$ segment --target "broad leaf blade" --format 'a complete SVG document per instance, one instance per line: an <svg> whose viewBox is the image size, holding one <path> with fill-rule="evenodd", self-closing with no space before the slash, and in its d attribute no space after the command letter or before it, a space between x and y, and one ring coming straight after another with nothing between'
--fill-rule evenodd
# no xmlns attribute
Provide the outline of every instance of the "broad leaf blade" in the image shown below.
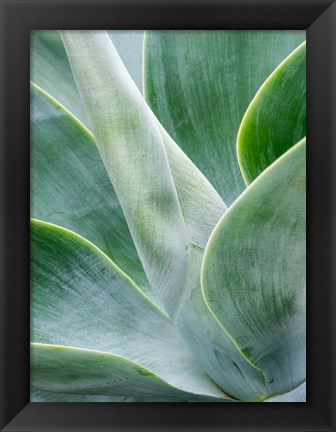
<svg viewBox="0 0 336 432"><path fill-rule="evenodd" d="M305 341L306 321L306 293L305 289L306 271L306 219L305 208L306 202L305 139L291 149L267 169L241 196L225 214L215 229L210 239L205 253L202 271L202 285L204 295L210 309L247 358L264 372L267 379L267 394L271 395L285 392L299 385L305 378L306 345Z"/></svg>
<svg viewBox="0 0 336 432"><path fill-rule="evenodd" d="M282 394L275 396L272 397L264 401L267 402L306 402L306 382L304 382L304 383L292 390L287 393Z"/></svg>
<svg viewBox="0 0 336 432"><path fill-rule="evenodd" d="M158 128L147 105L124 67L106 32L63 31L62 36L65 47L98 148L105 166L119 199L140 258L151 286L170 314L176 299L175 293L181 290L185 280L186 260L185 248L186 244L184 222L162 139Z"/></svg>
<svg viewBox="0 0 336 432"><path fill-rule="evenodd" d="M273 72L258 91L245 114L239 130L237 142L238 158L245 181L249 184L265 169L273 162L306 135L306 43L304 42Z"/></svg>
<svg viewBox="0 0 336 432"><path fill-rule="evenodd" d="M282 60L304 40L305 32L297 31L198 31L145 31L144 72L144 92L146 99L166 130L205 175L228 205L245 189L236 155L236 139L240 123L249 104L262 83Z"/></svg>
<svg viewBox="0 0 336 432"><path fill-rule="evenodd" d="M63 346L32 343L31 348L31 385L36 388L47 391L80 395L86 396L95 395L118 397L131 397L138 401L158 398L168 401L179 401L202 400L202 395L198 396L175 388L144 367L123 357L109 353Z"/></svg>
<svg viewBox="0 0 336 432"><path fill-rule="evenodd" d="M140 364L174 385L187 391L221 397L222 393L197 366L188 349L168 318L148 300L130 279L105 255L91 243L71 231L44 222L32 220L31 225L31 337L33 342L71 346L109 352L125 357Z"/></svg>
<svg viewBox="0 0 336 432"><path fill-rule="evenodd" d="M35 30L31 32L31 60L30 65L31 80L45 90L73 113L81 121L88 127L88 123L73 76L65 51L59 32L55 30ZM142 55L143 31L135 31L115 30L108 32L109 37L112 39L124 61L129 72L140 89L142 89Z"/></svg>
<svg viewBox="0 0 336 432"><path fill-rule="evenodd" d="M64 227L74 231L91 241L104 252L124 271L153 299L157 301L149 285L137 253L116 194L112 186L91 133L84 127L61 105L33 83L31 89L31 125L30 129L31 159L31 217L47 221Z"/></svg>
<svg viewBox="0 0 336 432"><path fill-rule="evenodd" d="M31 80L44 89L52 96L56 98L60 103L64 105L81 121L86 125L86 118L72 73L70 66L66 58L66 54L58 31L54 30L39 30L31 32L30 47L31 56L30 63L30 70Z"/></svg>
<svg viewBox="0 0 336 432"><path fill-rule="evenodd" d="M33 155L32 162L35 168L40 157L45 161L50 152L51 141L57 145L57 150L63 144L71 144L70 148L63 149L55 154L51 152L51 161L58 161L57 170L53 170L54 164L41 163L44 175L42 179L39 171L32 170L33 176L32 183L33 187L32 200L33 216L47 220L74 230L82 234L101 248L106 253L139 284L140 280L135 273L136 266L126 266L118 258L118 252L123 250L122 243L129 244L127 236L118 238L124 231L120 225L120 214L111 215L110 220L106 220L100 210L91 210L92 204L104 202L104 198L96 188L84 188L84 194L77 190L76 183L81 185L85 178L77 178L78 169L74 167L66 168L74 153L89 175L92 171L99 180L99 184L106 185L106 176L92 167L92 161L97 160L97 152L92 151L87 158L83 159L87 152L84 142L87 135L79 128L77 132L83 139L79 146L74 145L78 142L77 133L69 136L59 135L60 131L69 130L67 122L69 115L55 102L46 96L46 101L43 97L43 93L33 89L33 99L32 110L34 121L32 139L36 135L39 129L36 118L45 118L47 110L51 122L46 121L41 124L42 137L37 146L33 147ZM211 186L173 141L161 130L165 143L174 178L189 227L190 239L194 246L204 248L211 231L225 210L224 205ZM66 180L64 187L54 188L55 179ZM83 211L87 205L89 209L85 217L78 217L78 211ZM75 176L74 182L68 182L69 172ZM108 237L115 250L110 248L105 244ZM113 210L118 211L118 201L113 201ZM105 189L104 195L109 196L111 192ZM94 224L90 217L90 213L95 216ZM42 101L34 100L41 95ZM77 205L80 196L80 202L86 205ZM196 277L199 273L199 265L196 271ZM53 53L51 43L49 53ZM97 231L92 236L92 228ZM70 123L75 124L70 117ZM101 225L98 220L104 221ZM215 334L214 339L219 340ZM51 127L56 128L56 133ZM58 212L61 207L63 212ZM67 62L67 58L61 60ZM38 106L42 103L42 109ZM50 57L51 63L54 58ZM147 294L151 293L146 289ZM199 285L197 281L197 290Z"/></svg>
<svg viewBox="0 0 336 432"><path fill-rule="evenodd" d="M143 44L144 32L140 30L113 30L107 32L122 60L126 68L140 91L142 91L143 82L142 77L143 49Z"/></svg>
<svg viewBox="0 0 336 432"><path fill-rule="evenodd" d="M87 395L68 393L53 392L44 390L37 389L31 385L30 392L30 402L133 402L137 401L134 398L121 396L119 397L107 396Z"/></svg>
<svg viewBox="0 0 336 432"><path fill-rule="evenodd" d="M110 135L118 137L119 141L113 144L113 148L120 152L120 143L126 141L125 146L130 145L134 139L139 143L137 150L141 149L141 140L142 132L138 130L136 136L129 136L130 125L127 121L128 115L125 111L123 103L127 102L127 110L142 115L142 128L160 132L164 144L182 211L186 234L183 238L185 244L187 263L183 264L186 271L185 278L177 284L172 280L169 286L164 287L162 300L168 312L173 318L189 345L202 368L230 395L247 400L254 400L264 397L264 380L262 374L247 362L211 315L203 299L200 286L200 270L204 248L211 231L226 208L222 200L202 174L195 168L158 123L156 119L136 90L112 46L101 33L88 35L70 32L65 37L71 63L75 65L75 74L79 79L78 85L85 94L84 100L89 99L88 111L98 118L93 118L95 123L100 125L98 133L107 135L100 138L105 140L104 152ZM157 166L152 154L148 149L143 157L143 162L136 174L136 188L141 184L138 179L149 166L149 172ZM101 109L107 109L113 120L118 119L118 124L106 120L99 113ZM130 181L119 173L119 188L124 188ZM111 174L115 170L119 171L127 161L119 160L119 167L114 159ZM91 60L97 53L104 68L97 70L97 62ZM123 96L123 102L112 106L110 101L116 100L116 93ZM147 206L146 197L137 196L139 205ZM173 230L179 241L182 240L178 224ZM103 94L103 100L96 106L94 102L97 94ZM167 216L166 209L161 215L164 221ZM163 258L168 258L167 253L163 248ZM113 132L107 128L115 124ZM133 168L129 170L133 176L136 171ZM153 202L148 202L149 208L153 206ZM96 73L101 81L97 83ZM106 87L106 80L112 87ZM74 44L71 38L78 39ZM128 223L132 223L132 214ZM106 160L106 153L101 156ZM94 84L95 92L91 91ZM129 202L134 207L134 201ZM155 282L151 287L156 288Z"/></svg>
<svg viewBox="0 0 336 432"><path fill-rule="evenodd" d="M183 214L187 232L187 255L188 261L186 282L179 296L177 305L173 312L173 318L197 360L202 367L212 378L219 385L229 394L236 398L249 401L258 400L265 396L264 379L262 373L248 363L231 340L212 316L209 311L202 295L200 283L200 273L204 250L211 232L226 209L224 204L212 187L200 172L190 162L186 156L177 146L165 131L161 127L161 132L166 148L178 194Z"/></svg>

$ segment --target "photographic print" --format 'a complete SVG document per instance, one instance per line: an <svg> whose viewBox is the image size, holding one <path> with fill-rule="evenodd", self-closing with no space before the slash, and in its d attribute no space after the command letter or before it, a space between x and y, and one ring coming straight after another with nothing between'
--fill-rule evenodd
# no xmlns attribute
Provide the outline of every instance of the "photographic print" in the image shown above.
<svg viewBox="0 0 336 432"><path fill-rule="evenodd" d="M296 30L108 30L35 30L31 32L30 194L31 212L30 306L31 316L31 402L306 402L306 31Z"/></svg>

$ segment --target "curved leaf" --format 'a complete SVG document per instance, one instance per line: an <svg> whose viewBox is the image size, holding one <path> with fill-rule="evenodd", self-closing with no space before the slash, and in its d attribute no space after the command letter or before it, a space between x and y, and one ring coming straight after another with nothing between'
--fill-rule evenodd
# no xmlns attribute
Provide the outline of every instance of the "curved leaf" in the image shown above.
<svg viewBox="0 0 336 432"><path fill-rule="evenodd" d="M66 60L66 55L60 35L57 30L36 30L31 32L30 43L30 51L31 55L30 62L30 70L31 80L46 91L64 105L81 121L85 124L87 123L85 114L72 73L69 63Z"/></svg>
<svg viewBox="0 0 336 432"><path fill-rule="evenodd" d="M182 213L160 133L150 111L137 88L130 78L106 32L62 31L62 37L66 50L102 159L119 199L140 258L151 286L170 314L176 298L175 293L179 292L184 284L186 271L185 230Z"/></svg>
<svg viewBox="0 0 336 432"><path fill-rule="evenodd" d="M265 402L306 402L306 382L304 382L304 383L292 390L287 393L282 394L272 397L269 399L265 400Z"/></svg>
<svg viewBox="0 0 336 432"><path fill-rule="evenodd" d="M31 382L30 393L30 402L136 402L135 398L121 396L119 397L95 395L87 395L68 393L53 392L44 390L37 389L36 387L32 386Z"/></svg>
<svg viewBox="0 0 336 432"><path fill-rule="evenodd" d="M224 205L204 178L195 168L170 138L165 136L165 130L160 130L164 143L179 197L184 218L187 228L188 265L189 277L187 275L187 283L180 298L174 314L185 334L190 333L191 344L196 352L198 347L202 350L202 346L208 337L208 349L214 341L218 343L212 347L220 348L220 352L210 349L210 356L215 357L222 362L222 368L230 377L235 375L230 368L225 369L231 362L231 369L235 368L232 358L232 347L239 353L229 337L225 338L230 342L224 344L225 348L223 351L222 336L216 337L216 332L207 316L203 299L200 294L198 277L199 271L199 263L202 258L203 248L214 225L225 209ZM201 188L200 198L196 191ZM242 356L242 363L247 363ZM239 375L238 368L236 368L236 375ZM189 301L190 308L186 307ZM199 332L196 325L201 328ZM194 278L189 276L194 274ZM185 313L188 309L189 314Z"/></svg>
<svg viewBox="0 0 336 432"><path fill-rule="evenodd" d="M136 363L115 354L71 347L42 344L31 344L31 383L33 387L47 391L80 395L122 396L127 397L131 395L136 400L151 398L159 398L168 401L179 401L202 400L202 395L198 396L178 389L172 386L147 369Z"/></svg>
<svg viewBox="0 0 336 432"><path fill-rule="evenodd" d="M165 128L172 137L206 176L227 204L231 204L245 187L236 156L236 137L241 120L250 102L263 82L281 61L305 39L305 32L301 31L210 31L189 31L145 31L144 70L144 93L147 101Z"/></svg>
<svg viewBox="0 0 336 432"><path fill-rule="evenodd" d="M238 159L245 181L250 184L262 171L306 135L306 43L304 42L287 58L281 64L270 76L261 87L252 101L245 114L240 127L237 140Z"/></svg>
<svg viewBox="0 0 336 432"><path fill-rule="evenodd" d="M31 32L31 60L30 64L31 70L31 80L44 89L51 95L70 110L78 119L88 126L87 120L65 51L59 32L55 30L35 30ZM143 31L135 31L115 30L108 32L109 37L113 40L130 74L140 89L142 89L142 55Z"/></svg>
<svg viewBox="0 0 336 432"><path fill-rule="evenodd" d="M143 45L144 31L140 30L113 30L107 32L122 60L127 70L140 91L142 91L143 82L142 81Z"/></svg>
<svg viewBox="0 0 336 432"><path fill-rule="evenodd" d="M71 231L44 222L33 220L31 224L31 338L33 342L48 344L72 346L109 352L125 357L142 365L173 385L190 392L220 397L224 395L199 368L185 344L168 318L146 298L131 280L104 254L91 243Z"/></svg>
<svg viewBox="0 0 336 432"><path fill-rule="evenodd" d="M64 227L74 231L91 241L104 252L124 271L157 303L156 297L150 288L137 253L116 194L112 186L91 133L84 127L62 106L37 86L32 83L31 88L31 125L30 129L31 159L31 217L47 221Z"/></svg>
<svg viewBox="0 0 336 432"><path fill-rule="evenodd" d="M250 400L258 399L264 396L264 380L259 371L246 361L209 312L202 296L200 285L200 273L203 251L211 231L226 208L223 202L203 176L190 162L158 123L125 71L120 60L108 39L102 32L87 34L80 32L66 32L64 38L67 51L92 122L97 131L96 135L101 142L102 154L113 181L119 183L116 187L119 195L127 198L125 213L129 215L128 222L133 225L139 215L133 211L138 206L142 206L152 212L154 193L149 201L144 193L148 186L147 179L141 178L151 172L150 185L164 174L158 166L153 151L160 142L155 132L160 132L168 159L177 190L183 225L186 229L186 234L181 232L180 222L170 224L171 229L169 241L183 242L184 246L183 251L187 258L187 262L180 261L180 271L184 271L183 276L177 282L171 279L170 284L160 288L158 293L167 310L177 324L202 368L227 392L234 397ZM148 226L155 229L162 236L161 221L166 222L169 216L165 205L153 220L148 216ZM153 250L150 246L149 251L159 253L163 260L168 259L172 253L167 246L158 243ZM152 131L156 141L150 149L142 146L146 131ZM129 118L130 113L140 117L135 129ZM142 241L136 240L139 251L148 241L149 237L144 236ZM135 174L136 182L130 188L128 172ZM164 275L169 278L180 276L172 267L171 272ZM125 169L129 157L132 158L132 168ZM140 165L135 158L142 152ZM137 227L133 226L133 235L137 235L136 231ZM137 142L137 147L133 149L132 142ZM156 290L156 284L153 280L152 287ZM153 230L149 235L154 236ZM142 189L138 191L142 182ZM151 225L154 220L156 226Z"/></svg>
<svg viewBox="0 0 336 432"><path fill-rule="evenodd" d="M173 318L201 367L210 375L215 382L229 394L238 399L253 401L265 397L264 376L244 358L231 340L209 312L201 292L200 273L204 250L212 230L226 209L220 198L204 177L192 164L188 165L188 159L164 130L162 127L161 132L166 148L181 205L187 232L187 273L186 282L178 298L178 302L173 312Z"/></svg>
<svg viewBox="0 0 336 432"><path fill-rule="evenodd" d="M267 395L271 395L285 392L299 385L305 378L305 369L306 293L305 289L306 275L306 216L305 212L306 194L305 152L306 144L304 139L286 153L267 169L239 198L224 215L211 236L205 252L202 270L202 282L203 294L210 309L246 357L262 371L267 379Z"/></svg>
<svg viewBox="0 0 336 432"><path fill-rule="evenodd" d="M61 106L39 89L32 86L32 111L31 143L32 153L31 208L33 216L58 224L75 231L92 241L106 253L151 296L151 291L145 289L144 283L141 279L142 273L137 271L136 260L125 259L125 254L132 258L132 243L114 192L91 137ZM185 301L181 302L180 311L177 315L183 326L185 334L196 333L197 337L191 347L197 357L205 358L199 362L206 365L218 382L237 396L244 396L249 388L241 380L235 364L244 371L244 361L236 349L209 314L200 292L199 277L202 253L212 229L225 210L224 204L204 177L162 129L161 131L166 147L189 235L190 250L197 256L189 270L192 277L188 286L185 290ZM199 304L195 309L198 317L202 309L202 330L194 327L195 313L188 299L190 297L196 299ZM107 196L113 198L113 205L109 206L110 200L105 200ZM243 394L236 390L237 386L243 390ZM191 321L187 328L185 323ZM215 348L208 349L212 344ZM105 242L109 237L110 243ZM218 357L222 358L218 364ZM229 355L230 350L234 352Z"/></svg>

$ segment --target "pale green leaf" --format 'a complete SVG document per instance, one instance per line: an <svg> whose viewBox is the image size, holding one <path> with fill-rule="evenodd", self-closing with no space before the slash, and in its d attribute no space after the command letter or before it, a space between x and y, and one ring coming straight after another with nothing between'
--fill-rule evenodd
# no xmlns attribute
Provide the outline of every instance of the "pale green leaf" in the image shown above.
<svg viewBox="0 0 336 432"><path fill-rule="evenodd" d="M222 197L227 204L231 204L245 187L238 164L236 152L236 141L239 125L248 106L260 86L280 62L305 39L305 31L249 31L245 30L205 31L177 31L145 31L144 72L144 92L146 99L156 115L171 136L205 175Z"/></svg>
<svg viewBox="0 0 336 432"><path fill-rule="evenodd" d="M140 91L142 91L143 82L142 81L143 45L144 31L140 30L112 30L107 32L123 62L126 68Z"/></svg>
<svg viewBox="0 0 336 432"><path fill-rule="evenodd" d="M32 343L31 348L31 385L35 388L50 392L58 392L62 394L70 394L83 395L85 400L85 396L92 395L98 396L131 397L138 401L149 399L155 400L157 398L167 401L202 401L202 395L195 395L181 390L172 386L147 369L138 364L120 356L109 353L72 347Z"/></svg>
<svg viewBox="0 0 336 432"><path fill-rule="evenodd" d="M290 54L270 76L261 87L252 101L245 114L240 127L237 140L238 159L245 181L249 184L266 168L279 157L306 135L306 43L304 42L294 52Z"/></svg>
<svg viewBox="0 0 336 432"><path fill-rule="evenodd" d="M164 143L179 199L186 227L187 267L186 283L180 291L176 290L174 294L178 300L172 309L175 321L188 341L194 353L204 368L210 370L222 387L232 389L232 394L247 400L253 400L265 397L265 392L262 388L262 375L246 361L232 341L209 314L202 297L199 285L199 270L204 248L212 228L225 210L225 206L211 186L186 157L159 125L161 135ZM238 358L238 364L234 361Z"/></svg>
<svg viewBox="0 0 336 432"><path fill-rule="evenodd" d="M37 389L36 387L32 386L31 382L30 395L30 402L136 402L136 400L132 397L119 396L119 397L95 395L88 395L69 393L63 393Z"/></svg>
<svg viewBox="0 0 336 432"><path fill-rule="evenodd" d="M117 194L140 258L151 286L170 314L176 299L175 293L179 292L184 284L186 265L186 243L184 222L179 202L169 166L163 142L157 125L153 120L152 114L143 99L141 94L131 79L106 33L102 31L62 31L61 33L66 50L91 127L104 164Z"/></svg>
<svg viewBox="0 0 336 432"><path fill-rule="evenodd" d="M188 163L188 159L164 130L160 128L166 148L183 213L187 231L187 255L188 259L186 284L178 297L178 303L173 312L174 321L187 341L195 357L204 370L211 376L214 381L233 397L244 400L258 400L265 396L264 377L259 371L246 361L232 341L209 312L202 295L200 283L200 273L204 250L211 232L226 208L217 194L201 173L194 167Z"/></svg>
<svg viewBox="0 0 336 432"><path fill-rule="evenodd" d="M31 120L30 133L31 181L30 185L31 195L31 216L59 225L74 231L91 241L104 252L124 271L154 300L154 295L150 288L137 253L116 194L112 186L91 133L83 126L62 106L37 86L32 83L31 88Z"/></svg>
<svg viewBox="0 0 336 432"><path fill-rule="evenodd" d="M87 35L72 32L66 35L66 46L71 45L70 54L70 61L79 77L78 85L89 101L88 111L92 114L105 149L112 140L109 157L115 157L109 169L118 173L118 181L122 180L120 171L126 164L121 158L117 164L114 151L120 151L122 141L123 147L137 143L142 131L138 137L129 133L127 119L129 113L141 111L143 129L158 130L161 134L178 194L186 230L185 242L187 261L184 265L186 279L178 286L173 284L166 288L167 295L163 302L187 341L197 360L202 367L221 388L234 397L249 400L264 397L264 380L259 371L248 363L209 312L202 296L200 285L200 271L203 253L208 238L213 228L226 208L223 202L208 182L170 138L157 121L127 75L118 56L112 45L102 33ZM146 167L157 167L150 150L143 155L142 165L137 168L140 176L146 175ZM104 112L105 108L109 116L120 120L113 130L109 129L112 120L107 121ZM139 205L146 206L152 203L145 194L139 197ZM161 181L162 174L160 169L151 181ZM141 142L132 153L132 159L141 148ZM110 100L117 100L116 93L120 99L116 106L111 104ZM103 100L99 95L99 104L94 104L97 94L103 94ZM107 75L111 88L106 86ZM127 100L127 111L122 109ZM176 236L179 227L174 226ZM154 223L161 222L156 216ZM77 43L72 43L75 36ZM98 74L100 81L96 82ZM107 157L103 154L103 161ZM151 286L156 289L155 283ZM129 203L134 207L134 202ZM148 223L152 220L149 216ZM125 187L119 183L119 187Z"/></svg>
<svg viewBox="0 0 336 432"><path fill-rule="evenodd" d="M270 398L264 401L265 402L306 402L306 382L304 382L304 383L292 390L286 393L277 395Z"/></svg>
<svg viewBox="0 0 336 432"><path fill-rule="evenodd" d="M124 208L132 232L149 279L152 280L152 288L156 291L185 338L202 368L228 393L237 398L252 400L264 397L264 380L259 371L248 363L209 312L201 293L200 282L200 273L203 251L211 231L226 208L217 193L160 126L127 74L113 46L103 32L66 32L63 36L72 67L85 105L89 114L103 158ZM180 218L176 224L172 219L176 216L175 197L169 199L169 206L164 205L154 217L147 215L147 231L139 242L137 229L142 223L143 209L148 209L151 215L157 199L161 199L163 193L156 189L149 197L146 188L152 188L162 182L170 188L170 171L166 176L166 165L162 170L158 164L158 160L164 159L166 150L178 194L183 230L180 225ZM174 241L183 247L183 256L178 252L179 271L171 267L170 273L165 273L169 283L162 287L163 279L151 279L150 270L146 264L146 254L152 251L155 259L154 268L161 264L157 259L170 260L174 252L169 245ZM159 243L151 244L156 232L160 233ZM169 222L170 235L166 240L164 233ZM163 197L166 201L169 195L165 193ZM142 214L137 211L142 206ZM183 270L183 278L178 272ZM149 249L144 251L147 244Z"/></svg>
<svg viewBox="0 0 336 432"><path fill-rule="evenodd" d="M221 397L223 394L211 380L200 370L187 347L168 318L146 298L131 280L104 254L91 243L73 232L44 222L33 220L31 224L31 341L40 343L71 346L108 352L125 357L140 364L171 384L189 392Z"/></svg>
<svg viewBox="0 0 336 432"><path fill-rule="evenodd" d="M211 236L205 253L202 271L202 283L203 293L210 309L226 331L232 338L246 358L263 371L266 378L267 392L268 396L286 392L302 383L305 379L306 344L305 339L306 323L306 144L305 139L293 147L260 175L238 199L224 215Z"/></svg>
<svg viewBox="0 0 336 432"><path fill-rule="evenodd" d="M52 96L69 109L75 116L87 126L88 124L86 115L83 109L79 95L65 51L59 32L55 30L35 30L31 32L31 53L30 66L31 80L46 91ZM143 31L116 30L108 32L110 38L112 39L128 70L138 87L142 90L142 55Z"/></svg>
<svg viewBox="0 0 336 432"><path fill-rule="evenodd" d="M54 30L35 30L30 33L30 51L31 55L30 62L30 79L46 91L64 105L80 120L85 124L86 122L86 116L83 109L78 92L71 70L70 66L66 58L66 54L58 31Z"/></svg>

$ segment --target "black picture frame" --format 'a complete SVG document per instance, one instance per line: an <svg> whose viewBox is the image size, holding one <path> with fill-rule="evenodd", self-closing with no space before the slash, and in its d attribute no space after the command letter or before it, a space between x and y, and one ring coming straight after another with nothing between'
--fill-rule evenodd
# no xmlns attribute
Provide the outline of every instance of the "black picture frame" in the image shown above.
<svg viewBox="0 0 336 432"><path fill-rule="evenodd" d="M335 431L335 205L335 151L336 3L330 0L202 0L138 1L74 0L1 0L1 303L1 431L7 431L211 431ZM307 142L308 146L307 223L307 274L308 278L307 325L307 403L226 403L138 403L134 404L108 403L29 403L29 32L33 29L307 29Z"/></svg>

